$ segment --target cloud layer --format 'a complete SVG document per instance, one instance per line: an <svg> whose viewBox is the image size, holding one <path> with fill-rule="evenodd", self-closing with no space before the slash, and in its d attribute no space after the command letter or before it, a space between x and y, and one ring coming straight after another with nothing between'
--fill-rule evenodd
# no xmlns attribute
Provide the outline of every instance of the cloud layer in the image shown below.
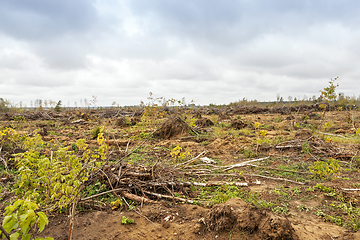
<svg viewBox="0 0 360 240"><path fill-rule="evenodd" d="M339 76L339 91L349 95L357 95L360 57L359 5L358 1L290 1L286 0L264 1L230 1L200 0L196 1L152 0L115 1L67 0L59 1L37 0L32 1L20 0L16 1L4 0L0 6L0 97L16 102L30 103L36 99L61 100L67 105L97 96L99 105L110 105L115 101L121 105L135 105L146 99L150 91L159 97L193 100L198 104L229 103L245 98L263 101L275 100L277 95L297 97L319 95L319 90L325 87L330 79Z"/></svg>

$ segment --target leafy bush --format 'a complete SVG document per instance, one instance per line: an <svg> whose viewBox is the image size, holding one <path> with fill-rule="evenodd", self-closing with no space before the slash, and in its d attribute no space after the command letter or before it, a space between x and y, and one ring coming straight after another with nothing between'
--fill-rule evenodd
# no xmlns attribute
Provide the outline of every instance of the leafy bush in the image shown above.
<svg viewBox="0 0 360 240"><path fill-rule="evenodd" d="M61 112L61 108L62 102L63 101L59 100L54 109L56 112Z"/></svg>
<svg viewBox="0 0 360 240"><path fill-rule="evenodd" d="M340 174L341 167L338 163L338 160L332 158L326 162L320 161L318 161L314 163L314 166L311 166L309 170L313 175L314 178L325 180L331 180L339 176Z"/></svg>
<svg viewBox="0 0 360 240"><path fill-rule="evenodd" d="M170 153L171 155L177 162L184 161L188 160L192 158L191 150L185 150L179 146L176 146L176 147L172 149Z"/></svg>
<svg viewBox="0 0 360 240"><path fill-rule="evenodd" d="M24 142L25 147L29 150L26 152L17 154L15 158L16 165L18 169L19 174L15 184L15 194L22 198L31 200L40 205L49 207L51 210L65 208L76 199L81 191L83 183L87 181L89 176L90 172L104 164L104 160L108 152L108 147L105 143L104 135L105 130L102 126L97 140L99 145L98 149L90 150L83 139L79 139L75 144L76 149L82 152L82 155L77 155L73 150L66 147L60 147L49 156L45 154L47 145L43 141L38 133L33 137L27 137Z"/></svg>
<svg viewBox="0 0 360 240"><path fill-rule="evenodd" d="M329 82L329 86L324 88L323 90L320 90L322 98L325 100L329 101L333 101L336 100L337 96L335 89L340 85L338 84L335 85L334 83L338 78L337 76L335 79L331 79Z"/></svg>
<svg viewBox="0 0 360 240"><path fill-rule="evenodd" d="M0 98L0 112L4 112L9 110L10 104L11 103L7 100L2 99L4 98Z"/></svg>

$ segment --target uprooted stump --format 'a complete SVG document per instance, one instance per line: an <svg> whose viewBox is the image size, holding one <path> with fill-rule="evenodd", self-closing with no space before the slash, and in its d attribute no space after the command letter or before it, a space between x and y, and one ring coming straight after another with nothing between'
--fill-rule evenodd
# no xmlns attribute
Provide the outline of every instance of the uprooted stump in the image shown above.
<svg viewBox="0 0 360 240"><path fill-rule="evenodd" d="M141 122L141 118L139 117L134 117L130 119L132 127L133 126L137 124L137 123Z"/></svg>
<svg viewBox="0 0 360 240"><path fill-rule="evenodd" d="M231 122L231 127L240 130L238 129L242 129L246 127L247 125L246 123L238 119L236 119Z"/></svg>
<svg viewBox="0 0 360 240"><path fill-rule="evenodd" d="M213 126L214 124L210 119L206 118L201 118L197 120L196 120L195 124L200 127L206 127Z"/></svg>
<svg viewBox="0 0 360 240"><path fill-rule="evenodd" d="M123 127L127 127L127 123L125 118L123 117L119 117L116 121L116 126Z"/></svg>
<svg viewBox="0 0 360 240"><path fill-rule="evenodd" d="M231 199L224 204L217 204L206 214L205 221L206 228L210 231L228 231L234 228L237 228L255 235L261 239L298 239L298 238L289 220L284 217L276 215L269 211L256 208L249 205L241 199Z"/></svg>
<svg viewBox="0 0 360 240"><path fill-rule="evenodd" d="M202 117L201 112L199 111L195 111L194 115L192 116L195 118L201 119Z"/></svg>
<svg viewBox="0 0 360 240"><path fill-rule="evenodd" d="M230 117L227 113L221 112L219 113L218 114L219 120L227 120L232 119Z"/></svg>
<svg viewBox="0 0 360 240"><path fill-rule="evenodd" d="M157 138L165 139L169 139L176 136L186 134L188 134L189 130L191 130L190 126L179 117L177 116L175 117L169 118L168 120L163 123L159 129L154 132L153 136Z"/></svg>

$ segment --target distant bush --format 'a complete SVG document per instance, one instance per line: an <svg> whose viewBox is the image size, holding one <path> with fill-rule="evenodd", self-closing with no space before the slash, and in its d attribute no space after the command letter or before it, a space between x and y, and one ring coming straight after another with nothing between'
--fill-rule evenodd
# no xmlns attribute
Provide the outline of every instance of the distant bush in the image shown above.
<svg viewBox="0 0 360 240"><path fill-rule="evenodd" d="M54 109L56 112L61 112L61 108L62 102L63 101L59 100Z"/></svg>
<svg viewBox="0 0 360 240"><path fill-rule="evenodd" d="M10 102L7 100L2 99L4 98L0 98L0 112L4 112L9 110Z"/></svg>

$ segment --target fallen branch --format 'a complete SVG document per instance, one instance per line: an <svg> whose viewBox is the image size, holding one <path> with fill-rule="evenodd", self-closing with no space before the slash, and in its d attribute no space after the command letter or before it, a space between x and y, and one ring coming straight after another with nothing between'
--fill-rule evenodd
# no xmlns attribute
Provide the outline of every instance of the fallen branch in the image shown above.
<svg viewBox="0 0 360 240"><path fill-rule="evenodd" d="M291 180L278 177L280 178L278 178L270 177L261 175L253 174L243 174L249 176L260 177L274 180L285 181L298 184L303 185L304 185L306 184L302 182L298 182Z"/></svg>
<svg viewBox="0 0 360 240"><path fill-rule="evenodd" d="M190 171L195 171L202 172L200 171L205 172L211 172L214 170L206 169L190 169L186 170L189 172Z"/></svg>
<svg viewBox="0 0 360 240"><path fill-rule="evenodd" d="M185 162L177 164L177 165L174 166L177 167L182 165L186 165L185 166L192 163L193 162L197 159L202 155L206 153L206 151L204 151L197 156Z"/></svg>
<svg viewBox="0 0 360 240"><path fill-rule="evenodd" d="M328 133L322 132L317 132L324 135L326 135L333 136L342 138L346 139L347 138L341 135Z"/></svg>
<svg viewBox="0 0 360 240"><path fill-rule="evenodd" d="M186 166L183 168L194 168L202 166L208 166L216 168L220 168L218 166L211 164L198 164L196 165Z"/></svg>
<svg viewBox="0 0 360 240"><path fill-rule="evenodd" d="M110 193L118 191L122 191L125 189L123 188L117 188L119 189L115 189L104 192L97 194L81 199L80 201L84 201L87 200L100 196Z"/></svg>
<svg viewBox="0 0 360 240"><path fill-rule="evenodd" d="M144 218L151 223L158 229L159 227L152 221L140 212L135 209L133 211L139 215ZM123 202L126 204L129 209L130 209L130 205L129 205L124 197L122 197Z"/></svg>
<svg viewBox="0 0 360 240"><path fill-rule="evenodd" d="M259 161L265 160L269 158L270 157L264 157L266 158L261 158L248 161L247 161L240 163L228 166L224 166L221 168L225 168L224 171L225 171L238 167L242 167L248 164L249 163Z"/></svg>
<svg viewBox="0 0 360 240"><path fill-rule="evenodd" d="M248 183L246 182L228 182L219 181L215 182L201 183L194 182L193 184L192 182L192 185L197 186L212 186L227 185L244 186L248 186Z"/></svg>
<svg viewBox="0 0 360 240"><path fill-rule="evenodd" d="M1 229L0 233L4 234L7 239L10 240L10 236L9 233L5 232L7 231L1 226L3 225L0 225L0 231Z"/></svg>
<svg viewBox="0 0 360 240"><path fill-rule="evenodd" d="M138 196L134 194L132 194L126 191L121 191L120 193L125 197L131 200L142 203L157 203L157 202L147 198Z"/></svg>
<svg viewBox="0 0 360 240"><path fill-rule="evenodd" d="M250 166L262 168L267 169L279 171L289 172L299 174L313 174L309 172L302 172L287 170L275 168L270 167L260 166L256 165L248 164Z"/></svg>
<svg viewBox="0 0 360 240"><path fill-rule="evenodd" d="M107 204L103 202L94 200L92 201L88 201L79 203L80 206L82 206L86 207L100 211L105 211L107 208Z"/></svg>
<svg viewBox="0 0 360 240"><path fill-rule="evenodd" d="M73 121L70 123L72 124L85 123L86 121L82 119L77 120Z"/></svg>
<svg viewBox="0 0 360 240"><path fill-rule="evenodd" d="M4 160L6 159L3 159L1 156L0 159L1 160L4 162L4 165L6 169L6 171L9 171L7 164L8 163ZM0 154L2 150L2 145L0 148Z"/></svg>
<svg viewBox="0 0 360 240"><path fill-rule="evenodd" d="M127 176L142 177L151 177L151 174L149 173L145 173L129 172L125 172L124 175Z"/></svg>
<svg viewBox="0 0 360 240"><path fill-rule="evenodd" d="M73 235L73 229L75 217L75 213L77 204L78 204L76 200L75 200L72 205L72 209L71 207L69 215L70 221L69 231L68 240L71 240Z"/></svg>
<svg viewBox="0 0 360 240"><path fill-rule="evenodd" d="M165 185L172 186L212 186L225 185L223 184L229 185L244 186L248 186L248 183L244 182L223 182L219 181L217 182L209 182L205 183L197 182L178 182L180 183L174 182L165 182L161 183L155 182L149 182L146 184L153 186L161 186ZM204 174L207 175L209 174Z"/></svg>
<svg viewBox="0 0 360 240"><path fill-rule="evenodd" d="M165 198L169 199L176 200L189 203L192 204L195 202L192 200L190 200L182 198L170 196L156 193L145 191L144 192L150 195L157 196L155 197L161 198Z"/></svg>
<svg viewBox="0 0 360 240"><path fill-rule="evenodd" d="M195 174L198 176L228 176L241 177L241 175L239 174L230 174L224 173L224 174L208 173L202 173L200 174ZM193 175L196 173L184 173L184 175Z"/></svg>
<svg viewBox="0 0 360 240"><path fill-rule="evenodd" d="M279 149L282 148L293 148L302 147L302 145L286 145L282 146L276 146L275 148Z"/></svg>

